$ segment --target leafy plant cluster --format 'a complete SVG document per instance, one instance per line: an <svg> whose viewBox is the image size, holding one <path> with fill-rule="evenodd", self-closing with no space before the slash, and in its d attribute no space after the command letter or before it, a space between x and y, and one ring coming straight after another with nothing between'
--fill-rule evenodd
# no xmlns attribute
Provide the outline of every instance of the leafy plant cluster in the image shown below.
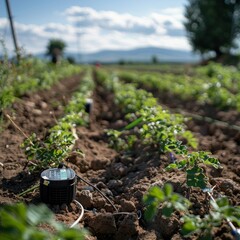
<svg viewBox="0 0 240 240"><path fill-rule="evenodd" d="M184 171L186 175L186 183L188 187L198 187L201 189L205 189L208 187L209 183L207 176L205 175L205 171L203 166L207 165L211 165L213 167L218 168L220 165L219 161L208 153L203 151L198 151L200 152L194 152L188 153L185 155L181 157L184 159L178 160L177 160L173 163L172 163L167 166L167 170L171 170L176 169Z"/></svg>
<svg viewBox="0 0 240 240"><path fill-rule="evenodd" d="M115 103L118 107L119 111L125 116L125 118L129 123L125 128L120 131L118 130L109 130L108 135L110 139L110 144L118 150L128 150L132 148L136 142L145 145L150 145L162 153L174 151L180 153L186 153L186 148L179 139L180 137L190 139L189 143L192 147L196 147L197 143L195 139L191 133L185 130L184 119L182 115L176 114L171 114L166 110L162 109L162 107L158 105L156 100L151 94L144 90L138 89L132 84L121 84L115 76L108 76L105 72L105 78L103 72L98 71L97 74L98 81L100 81L106 89L113 91L115 96Z"/></svg>
<svg viewBox="0 0 240 240"><path fill-rule="evenodd" d="M57 65L50 64L38 59L30 58L22 59L18 66L8 61L7 53L5 56L0 66L0 111L2 112L5 108L10 106L14 102L15 98L20 97L24 94L29 92L34 91L41 89L46 89L53 85L56 82L64 78L78 73L82 70L81 67L72 65L66 62L62 62L61 64Z"/></svg>
<svg viewBox="0 0 240 240"><path fill-rule="evenodd" d="M162 91L171 93L177 97L184 99L193 99L199 101L199 103L208 103L213 105L221 109L226 109L231 108L236 109L240 112L240 93L239 95L240 86L239 82L240 76L239 72L236 68L223 66L213 63L208 66L196 68L196 74L192 76L185 75L181 74L177 75L171 74L145 73L140 75L133 72L128 72L124 71L118 73L119 78L125 81L130 83L134 83L141 87L156 91L162 92Z"/></svg>
<svg viewBox="0 0 240 240"><path fill-rule="evenodd" d="M195 187L205 191L209 188L210 184L204 167L209 165L216 168L220 165L218 160L210 155L210 153L201 151L200 152L188 151L187 146L181 143L176 137L180 135L184 137L184 133L191 140L193 145L197 144L190 133L184 130L183 117L180 115L173 115L158 106L156 100L150 93L136 89L135 84L124 84L119 82L116 76L98 71L96 74L97 78L105 88L114 92L115 98L115 103L122 113L125 114L125 118L129 123L121 130L108 130L111 145L118 150L134 148L135 142L138 145L145 144L153 146L157 146L161 153L169 152L177 156L167 168L167 170L172 170L176 169L184 171L186 176L186 183L190 190ZM161 213L168 217L176 210L182 214L182 234L189 235L198 232L205 236L211 232L213 225L218 226L222 223L223 219L229 219L236 223L239 215L239 208L231 207L225 198L215 201L211 201L212 210L203 218L199 216L192 215L189 209L191 203L185 198L175 193L170 185L165 185L162 190L156 186L150 189L148 193L144 196L144 201L147 206L145 215L147 219L152 218L157 212L160 204L161 206Z"/></svg>
<svg viewBox="0 0 240 240"><path fill-rule="evenodd" d="M165 184L162 188L155 186L149 189L148 193L144 195L143 200L147 207L145 212L145 216L146 220L152 220L157 213L159 208L161 208L161 214L166 217L170 217L176 210L180 213L182 225L181 232L184 236L188 237L193 234L198 234L199 239L212 239L213 232L212 232L215 227L219 227L224 221L229 221L235 224L240 227L240 206L234 207L230 205L228 199L225 197L218 198L216 201L210 200L210 209L209 213L202 216L197 215L193 215L189 209L191 203L185 198L180 195L173 192L173 187L169 184Z"/></svg>
<svg viewBox="0 0 240 240"><path fill-rule="evenodd" d="M89 114L85 110L86 101L91 95L94 85L91 76L90 71L82 80L78 91L74 94L70 102L65 108L65 116L61 118L55 126L49 130L49 134L44 141L40 141L34 133L28 138L23 142L22 146L29 161L35 160L36 164L31 165L30 170L33 171L45 168L51 167L58 166L60 162L67 158L73 147L76 140L75 126L80 126L87 125L89 120ZM78 151L79 155L83 152Z"/></svg>
<svg viewBox="0 0 240 240"><path fill-rule="evenodd" d="M46 205L41 205L37 206L31 205L27 207L24 203L20 203L13 205L5 205L0 207L0 239L13 240L17 239L22 240L77 240L81 240L85 239L86 231L82 229L70 228L54 220L54 216L52 212L48 209Z"/></svg>
<svg viewBox="0 0 240 240"><path fill-rule="evenodd" d="M190 131L185 131L184 119L182 115L178 114L171 114L158 105L156 99L149 93L141 89L136 89L134 85L130 84L125 84L118 82L115 78L115 88L112 89L115 95L115 102L121 111L124 113L127 120L131 120L129 124L122 130L109 130L108 133L110 144L118 150L131 150L136 142L138 146L147 145L158 149L160 153L164 153L169 152L178 156L167 168L167 170L179 169L185 171L186 175L186 182L189 187L198 187L202 189L206 188L208 185L208 179L205 173L205 166L209 165L217 169L220 165L218 160L210 155L210 153L202 151L198 152L189 151L188 146L182 143L179 139L181 137L187 139L192 148L197 148L197 142ZM110 78L105 78L105 84L108 84Z"/></svg>

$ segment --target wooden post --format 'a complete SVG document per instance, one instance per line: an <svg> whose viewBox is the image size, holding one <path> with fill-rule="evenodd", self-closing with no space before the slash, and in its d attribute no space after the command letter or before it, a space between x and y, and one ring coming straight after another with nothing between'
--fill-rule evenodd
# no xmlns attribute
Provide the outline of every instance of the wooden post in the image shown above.
<svg viewBox="0 0 240 240"><path fill-rule="evenodd" d="M11 28L12 36L15 48L17 59L18 63L20 60L20 55L18 46L16 36L13 22L12 17L10 6L9 2L8 0L4 0L6 1L6 4L8 15L9 20Z"/></svg>

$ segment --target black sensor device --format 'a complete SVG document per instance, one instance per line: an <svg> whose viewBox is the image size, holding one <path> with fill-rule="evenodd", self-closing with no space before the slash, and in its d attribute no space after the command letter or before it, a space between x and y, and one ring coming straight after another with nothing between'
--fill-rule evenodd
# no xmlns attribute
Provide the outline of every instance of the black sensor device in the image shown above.
<svg viewBox="0 0 240 240"><path fill-rule="evenodd" d="M62 204L68 204L70 203L74 200L76 192L76 175L75 173L72 169L68 168L52 168L50 169L45 170L41 173L40 186L40 195L41 199L44 203L57 205Z"/></svg>

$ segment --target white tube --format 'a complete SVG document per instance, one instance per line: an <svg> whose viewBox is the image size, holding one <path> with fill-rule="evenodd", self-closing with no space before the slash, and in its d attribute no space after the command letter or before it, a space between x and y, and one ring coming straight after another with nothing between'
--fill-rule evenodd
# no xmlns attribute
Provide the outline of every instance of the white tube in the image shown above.
<svg viewBox="0 0 240 240"><path fill-rule="evenodd" d="M84 213L84 209L82 205L76 200L74 200L75 203L81 211L80 216L78 218L70 227L71 228L75 227L81 220L83 217Z"/></svg>

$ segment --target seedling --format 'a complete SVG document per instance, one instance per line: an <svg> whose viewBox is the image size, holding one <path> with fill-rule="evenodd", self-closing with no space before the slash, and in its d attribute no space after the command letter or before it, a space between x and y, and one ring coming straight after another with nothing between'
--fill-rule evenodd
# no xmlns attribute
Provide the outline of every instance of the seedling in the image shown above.
<svg viewBox="0 0 240 240"><path fill-rule="evenodd" d="M190 202L185 198L178 194L174 193L173 194L173 190L172 185L168 184L165 184L162 189L157 186L151 187L146 195L144 195L143 200L144 203L147 207L145 212L144 215L147 220L151 220L156 214L160 205L161 205L162 210L162 214L167 217L170 217L172 213L176 210L184 212L186 212L190 205Z"/></svg>
<svg viewBox="0 0 240 240"><path fill-rule="evenodd" d="M205 165L209 165L215 167L213 168L218 168L220 164L218 160L214 157L210 157L208 152L205 152L202 151L198 152L194 152L183 155L183 159L169 165L168 164L167 170L177 169L185 171L186 175L186 182L189 187L198 187L202 189L203 189L207 188L208 180L207 176L203 173L205 173L203 166L202 168L202 164Z"/></svg>
<svg viewBox="0 0 240 240"><path fill-rule="evenodd" d="M84 240L87 233L86 230L73 228L70 228L54 220L54 216L52 212L44 205L35 206L31 205L27 207L25 204L21 203L20 204L10 205L5 205L0 207L0 239L4 239L13 240L18 239L23 240L29 240L33 239L38 240L47 240L45 239L54 240L58 239L65 240ZM48 230L51 229L51 231Z"/></svg>
<svg viewBox="0 0 240 240"><path fill-rule="evenodd" d="M238 237L238 229L232 224L234 223L238 226L240 226L240 207L236 207L230 206L227 198L223 197L216 200L212 199L210 202L211 208L208 214L206 214L202 217L195 215L191 214L188 210L191 204L187 199L178 194L173 193L172 186L168 184L165 184L162 189L157 186L150 188L147 194L142 198L147 207L145 213L144 213L146 220L150 220L154 218L158 211L161 206L161 213L166 217L170 217L174 211L180 212L181 216L182 227L181 232L184 236L188 237L194 234L198 234L199 238L197 239L212 239L212 230L216 227L220 226L225 219L228 222L236 237Z"/></svg>

